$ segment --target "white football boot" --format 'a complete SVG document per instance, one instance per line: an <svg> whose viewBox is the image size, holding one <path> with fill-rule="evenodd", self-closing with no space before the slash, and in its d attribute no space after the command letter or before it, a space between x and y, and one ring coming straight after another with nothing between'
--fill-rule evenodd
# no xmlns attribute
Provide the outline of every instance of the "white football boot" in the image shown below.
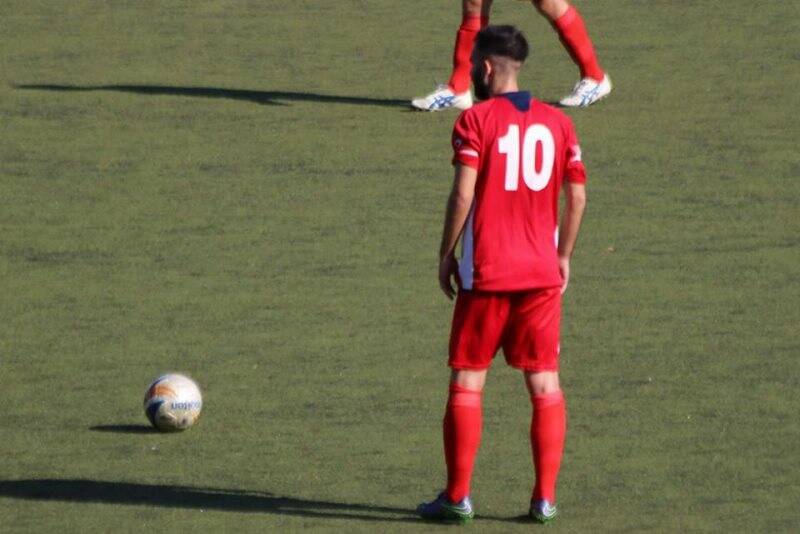
<svg viewBox="0 0 800 534"><path fill-rule="evenodd" d="M600 100L606 96L611 92L612 86L609 76L605 74L600 83L590 78L584 78L577 82L571 94L558 101L560 105L566 107L586 107Z"/></svg>
<svg viewBox="0 0 800 534"><path fill-rule="evenodd" d="M463 110L468 109L472 106L473 102L472 96L470 90L460 93L455 93L446 85L442 84L437 86L435 90L427 96L415 98L411 102L412 107L425 111L436 111L454 108Z"/></svg>

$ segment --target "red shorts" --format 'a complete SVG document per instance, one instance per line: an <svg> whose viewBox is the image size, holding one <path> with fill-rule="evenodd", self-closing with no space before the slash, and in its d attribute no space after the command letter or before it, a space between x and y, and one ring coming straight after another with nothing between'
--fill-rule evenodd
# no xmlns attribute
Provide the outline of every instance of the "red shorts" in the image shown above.
<svg viewBox="0 0 800 534"><path fill-rule="evenodd" d="M449 345L449 367L456 369L478 370L487 369L501 346L508 365L519 369L536 372L547 371L557 371L559 366L559 341L561 310L561 291L559 287L517 292L503 292L459 291L455 306Z"/></svg>

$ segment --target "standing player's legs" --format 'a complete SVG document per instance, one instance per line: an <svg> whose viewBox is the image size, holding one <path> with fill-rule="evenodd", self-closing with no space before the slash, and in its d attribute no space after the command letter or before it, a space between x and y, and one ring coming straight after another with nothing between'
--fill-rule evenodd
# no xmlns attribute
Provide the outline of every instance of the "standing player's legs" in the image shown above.
<svg viewBox="0 0 800 534"><path fill-rule="evenodd" d="M449 358L448 363L452 370L450 379L448 400L443 421L443 437L445 458L447 467L447 487L434 501L421 504L416 510L423 518L432 519L466 521L473 517L472 503L469 497L472 473L480 442L482 419L482 392L491 362L499 347L510 308L510 300L506 295L500 294L460 290L455 305L449 347Z"/></svg>
<svg viewBox="0 0 800 534"><path fill-rule="evenodd" d="M549 20L558 34L562 43L580 70L581 79L575 87L572 93L560 101L562 105L572 107L581 107L590 105L608 95L611 90L611 81L601 68L595 53L593 45L580 13L565 0L531 0L533 4L542 15Z"/></svg>
<svg viewBox="0 0 800 534"><path fill-rule="evenodd" d="M453 70L448 85L456 94L469 90L471 82L470 76L471 64L471 56L476 35L488 23L492 0L462 0L462 20L456 36L453 57Z"/></svg>
<svg viewBox="0 0 800 534"><path fill-rule="evenodd" d="M509 365L523 371L533 410L530 429L530 436L536 480L532 495L530 513L534 519L544 522L552 519L556 516L555 499L556 482L560 467L566 428L566 412L564 398L560 388L558 371L559 367L561 304L561 288L556 287L530 291L518 294L513 299L503 343L503 350Z"/></svg>
<svg viewBox="0 0 800 534"><path fill-rule="evenodd" d="M557 372L543 372L539 373L525 372L525 379L533 407L530 435L536 479L531 501L530 515L543 523L554 518L556 514L556 484L561 462L566 432L566 405L560 386Z"/></svg>
<svg viewBox="0 0 800 534"><path fill-rule="evenodd" d="M560 100L561 105L569 107L584 107L592 104L608 95L612 88L610 79L601 67L582 17L575 7L566 0L530 0L535 8L552 24L564 46L579 69L581 78L575 86L571 94ZM462 20L456 36L453 58L453 70L448 84L439 86L431 94L412 99L412 106L420 110L433 111L453 108L466 109L472 106L472 97L470 91L470 59L475 37L480 29L488 25L492 0L462 0Z"/></svg>
<svg viewBox="0 0 800 534"><path fill-rule="evenodd" d="M457 32L453 55L453 69L447 85L438 86L433 92L426 96L413 99L412 106L418 109L428 111L434 111L452 108L461 109L466 109L472 106L472 96L470 90L471 55L477 33L488 24L490 10L493 0L462 0L462 18L460 26Z"/></svg>
<svg viewBox="0 0 800 534"><path fill-rule="evenodd" d="M458 502L469 494L470 482L480 440L481 424L481 395L488 369L499 348L511 306L511 300L507 295L478 291L459 291L454 311L449 347L449 364L452 369L450 384L450 395L443 425L446 461L448 470L448 480L446 493L451 502Z"/></svg>
<svg viewBox="0 0 800 534"><path fill-rule="evenodd" d="M482 420L482 406L481 399L487 373L487 370L453 370L451 376L448 401L443 422L443 438L445 458L447 467L447 485L445 493L450 502L457 503L470 495L470 484L475 460L480 443Z"/></svg>
<svg viewBox="0 0 800 534"><path fill-rule="evenodd" d="M464 370L452 369L448 399L443 420L443 439L445 459L447 468L447 488L432 501L420 504L417 508L417 513L422 517L428 519L465 522L473 519L474 513L469 495L471 478L481 436L482 416L481 396L486 377L487 370Z"/></svg>

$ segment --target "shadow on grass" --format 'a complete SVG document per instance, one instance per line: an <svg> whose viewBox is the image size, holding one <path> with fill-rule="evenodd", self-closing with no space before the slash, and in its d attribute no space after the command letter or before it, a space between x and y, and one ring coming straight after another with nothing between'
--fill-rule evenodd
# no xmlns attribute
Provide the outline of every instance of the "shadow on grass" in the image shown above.
<svg viewBox="0 0 800 534"><path fill-rule="evenodd" d="M329 95L303 92L265 91L234 89L210 87L190 87L155 85L85 85L26 84L11 86L16 89L23 90L36 90L66 92L110 91L148 95L157 95L180 96L227 99L252 102L265 105L286 105L283 101L293 101L344 104L410 108L409 100L373 98L368 97Z"/></svg>
<svg viewBox="0 0 800 534"><path fill-rule="evenodd" d="M158 430L151 426L136 424L127 424L123 425L98 425L90 427L90 430L100 432L104 432L128 434L149 434L158 433Z"/></svg>
<svg viewBox="0 0 800 534"><path fill-rule="evenodd" d="M406 509L363 504L330 502L279 496L266 492L255 492L225 489L162 485L75 479L26 479L22 480L0 480L0 497L30 500L112 504L117 505L133 505L274 514L315 518L358 520L380 522L417 522Z"/></svg>

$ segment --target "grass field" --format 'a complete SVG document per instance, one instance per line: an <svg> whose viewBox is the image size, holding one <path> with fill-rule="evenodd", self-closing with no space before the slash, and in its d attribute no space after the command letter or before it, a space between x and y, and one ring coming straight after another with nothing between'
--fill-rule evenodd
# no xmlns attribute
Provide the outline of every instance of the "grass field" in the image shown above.
<svg viewBox="0 0 800 534"><path fill-rule="evenodd" d="M235 532L310 530L426 532L438 528L413 519L412 508L444 483L439 424L446 393L445 351L452 305L438 292L435 271L442 213L451 178L449 136L455 114L409 113L404 102L447 77L458 2L335 1L5 1L0 12L0 532ZM692 1L577 0L616 88L607 102L573 113L589 172L589 206L565 303L562 378L568 398L570 427L559 489L561 515L552 532L800 532L800 196L797 192L800 22L794 2ZM516 532L537 528L523 521L532 475L527 438L530 406L517 373L497 364L485 393L484 437L472 491L479 516L468 531ZM575 83L574 67L545 21L523 2L497 1L493 21L518 23L535 49L522 81L543 99L557 99ZM140 402L148 382L166 370L187 371L205 388L205 410L198 427L177 436L147 432Z"/></svg>

